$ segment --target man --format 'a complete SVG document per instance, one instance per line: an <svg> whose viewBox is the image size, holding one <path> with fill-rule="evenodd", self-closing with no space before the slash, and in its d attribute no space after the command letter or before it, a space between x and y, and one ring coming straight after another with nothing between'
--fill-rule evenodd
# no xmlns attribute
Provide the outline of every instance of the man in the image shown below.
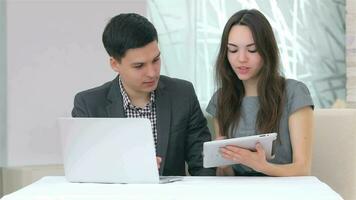
<svg viewBox="0 0 356 200"><path fill-rule="evenodd" d="M185 161L188 165L188 170L191 175L215 175L215 169L205 169L202 165L202 148L203 142L211 140L210 134L207 128L207 122L203 115L192 84L186 81L170 78L166 76L160 76L160 68L161 64L157 33L153 25L145 18L137 14L121 14L112 18L104 30L102 39L104 46L110 57L110 64L112 69L119 74L114 80L99 87L78 93L75 97L72 117L134 117L147 118L151 121L156 147L156 152L160 166L160 175L171 176L185 175Z"/></svg>

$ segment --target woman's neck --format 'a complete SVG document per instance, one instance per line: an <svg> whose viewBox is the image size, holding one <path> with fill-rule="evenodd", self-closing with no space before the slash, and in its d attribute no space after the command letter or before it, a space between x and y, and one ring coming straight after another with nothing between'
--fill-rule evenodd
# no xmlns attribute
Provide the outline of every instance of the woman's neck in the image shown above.
<svg viewBox="0 0 356 200"><path fill-rule="evenodd" d="M245 96L258 96L257 85L258 87L258 80L254 79L253 80L249 80L243 81L243 83L245 90Z"/></svg>

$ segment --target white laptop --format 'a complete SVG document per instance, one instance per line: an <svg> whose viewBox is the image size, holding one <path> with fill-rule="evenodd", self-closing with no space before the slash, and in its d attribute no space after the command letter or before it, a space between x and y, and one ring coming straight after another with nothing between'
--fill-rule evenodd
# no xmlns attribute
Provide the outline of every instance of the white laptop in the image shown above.
<svg viewBox="0 0 356 200"><path fill-rule="evenodd" d="M163 183L176 181L181 179L181 177L162 177L160 179L156 161L155 146L150 122L148 119L136 118L59 118L58 121L62 144L63 161L64 165L66 179L71 182L108 183Z"/></svg>

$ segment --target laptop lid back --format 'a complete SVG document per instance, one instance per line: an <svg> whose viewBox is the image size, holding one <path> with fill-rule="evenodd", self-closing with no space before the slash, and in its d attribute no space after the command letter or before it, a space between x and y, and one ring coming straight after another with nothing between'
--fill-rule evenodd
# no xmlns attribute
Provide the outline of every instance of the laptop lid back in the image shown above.
<svg viewBox="0 0 356 200"><path fill-rule="evenodd" d="M119 183L159 183L159 176L155 155L155 149L153 136L150 122L148 119L136 118L59 118L58 122L61 134L63 159L65 174L68 181L73 182Z"/></svg>

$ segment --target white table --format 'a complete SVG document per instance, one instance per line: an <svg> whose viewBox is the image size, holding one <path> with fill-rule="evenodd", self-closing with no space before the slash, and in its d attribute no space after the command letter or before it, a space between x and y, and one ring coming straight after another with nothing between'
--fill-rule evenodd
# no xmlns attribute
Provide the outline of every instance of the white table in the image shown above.
<svg viewBox="0 0 356 200"><path fill-rule="evenodd" d="M343 199L327 185L316 178L311 176L299 177L184 177L183 181L165 184L103 184L81 183L68 183L64 177L54 177L45 177L34 183L9 195L3 197L3 200L62 200L120 199L120 200L127 199L163 199L167 200L184 199L192 199L196 200L203 199L213 199L217 200L228 199L246 199L251 200L256 199L260 200L277 199L299 200L314 199L332 200Z"/></svg>

